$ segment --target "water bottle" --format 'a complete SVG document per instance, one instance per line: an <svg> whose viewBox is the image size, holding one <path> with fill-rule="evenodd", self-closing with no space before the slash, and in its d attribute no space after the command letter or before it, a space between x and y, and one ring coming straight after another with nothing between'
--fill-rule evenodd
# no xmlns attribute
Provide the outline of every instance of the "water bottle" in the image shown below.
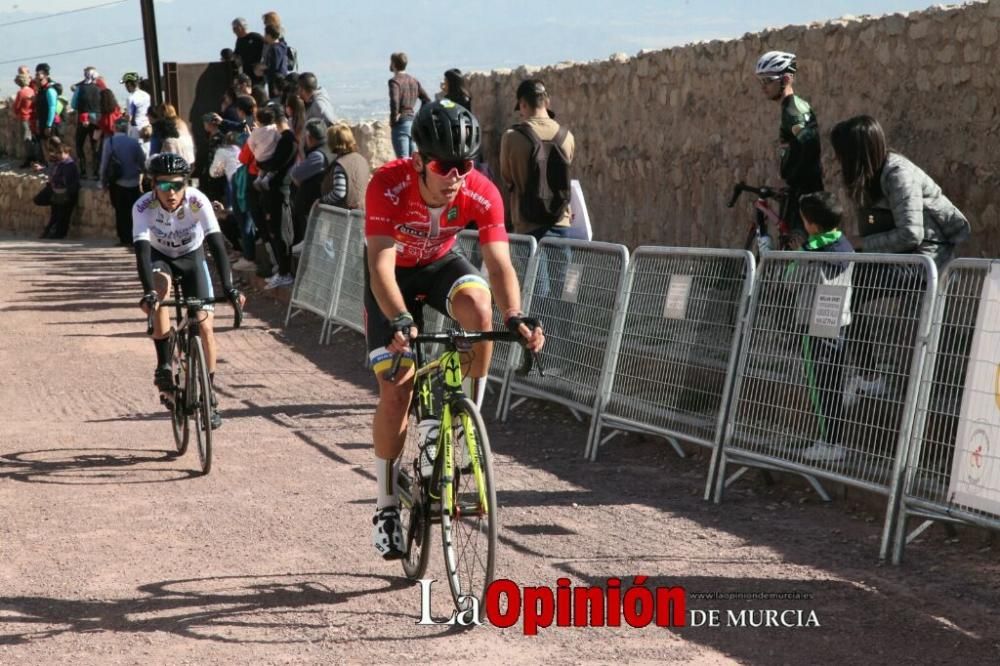
<svg viewBox="0 0 1000 666"><path fill-rule="evenodd" d="M433 472L434 464L437 453L436 444L438 438L440 426L440 420L433 418L425 418L418 423L417 430L418 434L417 439L420 451L419 455L421 474L425 479L430 478Z"/></svg>

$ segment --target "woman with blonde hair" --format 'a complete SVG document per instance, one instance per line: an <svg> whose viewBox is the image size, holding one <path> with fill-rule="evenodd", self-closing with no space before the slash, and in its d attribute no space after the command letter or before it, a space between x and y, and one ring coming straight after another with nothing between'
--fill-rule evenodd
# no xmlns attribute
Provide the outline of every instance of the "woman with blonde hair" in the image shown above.
<svg viewBox="0 0 1000 666"><path fill-rule="evenodd" d="M181 155L193 169L195 162L195 150L193 137L187 123L178 116L176 109L172 104L163 103L157 106L156 112L157 122L163 123L164 127L167 131L163 134L159 152L174 153ZM175 132L169 132L170 125L174 128Z"/></svg>
<svg viewBox="0 0 1000 666"><path fill-rule="evenodd" d="M329 149L336 157L327 172L321 187L321 202L347 209L359 209L363 206L365 192L371 173L371 168L364 156L359 153L357 143L350 126L344 123L338 123L327 129L327 144Z"/></svg>

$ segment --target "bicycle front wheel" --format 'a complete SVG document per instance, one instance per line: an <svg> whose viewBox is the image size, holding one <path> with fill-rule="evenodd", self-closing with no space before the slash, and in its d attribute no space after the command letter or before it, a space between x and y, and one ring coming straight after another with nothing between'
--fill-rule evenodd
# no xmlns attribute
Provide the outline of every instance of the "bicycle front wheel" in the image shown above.
<svg viewBox="0 0 1000 666"><path fill-rule="evenodd" d="M470 597L476 597L482 606L486 591L494 576L499 524L492 466L492 456L485 426L476 405L466 397L451 406L454 460L453 479L449 482L446 475L441 489L442 502L441 517L443 548L446 571L456 608L466 611L471 605Z"/></svg>
<svg viewBox="0 0 1000 666"><path fill-rule="evenodd" d="M431 518L424 488L425 484L421 477L419 438L415 415L410 415L404 447L399 459L398 485L400 496L400 516L406 551L401 561L405 575L411 580L420 579L424 574L428 565Z"/></svg>
<svg viewBox="0 0 1000 666"><path fill-rule="evenodd" d="M189 347L189 353L188 404L194 417L194 426L202 474L208 474L212 464L212 440L211 415L212 389L202 341L199 336L191 336Z"/></svg>
<svg viewBox="0 0 1000 666"><path fill-rule="evenodd" d="M183 456L187 449L190 437L190 419L186 409L185 388L187 384L188 371L182 343L185 338L176 332L171 332L170 339L170 355L175 372L174 381L175 386L171 411L172 428L178 457Z"/></svg>

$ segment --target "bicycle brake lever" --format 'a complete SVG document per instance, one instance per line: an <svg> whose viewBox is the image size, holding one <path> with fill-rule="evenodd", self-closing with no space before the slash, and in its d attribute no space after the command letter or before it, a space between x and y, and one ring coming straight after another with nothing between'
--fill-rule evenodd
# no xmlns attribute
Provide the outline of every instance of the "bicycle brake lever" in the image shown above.
<svg viewBox="0 0 1000 666"><path fill-rule="evenodd" d="M151 308L149 313L147 315L147 330L146 334L151 336L154 331L154 322L153 324L155 310Z"/></svg>
<svg viewBox="0 0 1000 666"><path fill-rule="evenodd" d="M743 182L739 182L734 186L732 196L727 204L727 208L732 208L735 204L741 193L744 191L745 185Z"/></svg>
<svg viewBox="0 0 1000 666"><path fill-rule="evenodd" d="M233 325L234 329L240 329L243 319L243 313L242 309L237 298L232 301L232 305L234 309L234 323Z"/></svg>
<svg viewBox="0 0 1000 666"><path fill-rule="evenodd" d="M529 375L533 366L537 365L539 376L544 377L544 368L541 362L540 355L536 352L525 349L525 352L522 357L522 362L520 368L515 372L519 376L525 376Z"/></svg>

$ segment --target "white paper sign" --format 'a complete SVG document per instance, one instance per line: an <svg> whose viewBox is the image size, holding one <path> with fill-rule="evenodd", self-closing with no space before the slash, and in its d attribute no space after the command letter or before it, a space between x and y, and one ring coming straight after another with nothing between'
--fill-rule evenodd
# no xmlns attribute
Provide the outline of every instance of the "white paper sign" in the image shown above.
<svg viewBox="0 0 1000 666"><path fill-rule="evenodd" d="M570 202L571 220L571 225L566 237L590 241L593 237L590 219L579 180L571 180L571 198Z"/></svg>
<svg viewBox="0 0 1000 666"><path fill-rule="evenodd" d="M848 300L848 287L844 285L817 285L810 320L809 335L818 337L833 338L840 338L840 327Z"/></svg>
<svg viewBox="0 0 1000 666"><path fill-rule="evenodd" d="M578 300L578 296L582 274L582 267L572 264L567 267L563 286L562 299L567 302L576 303Z"/></svg>
<svg viewBox="0 0 1000 666"><path fill-rule="evenodd" d="M664 303L664 318L669 319L682 320L686 318L686 312L688 301L693 279L691 275L671 275Z"/></svg>
<svg viewBox="0 0 1000 666"><path fill-rule="evenodd" d="M949 501L967 507L1000 515L1000 405L1000 267L994 265L984 283L972 344L956 439L948 496Z"/></svg>

